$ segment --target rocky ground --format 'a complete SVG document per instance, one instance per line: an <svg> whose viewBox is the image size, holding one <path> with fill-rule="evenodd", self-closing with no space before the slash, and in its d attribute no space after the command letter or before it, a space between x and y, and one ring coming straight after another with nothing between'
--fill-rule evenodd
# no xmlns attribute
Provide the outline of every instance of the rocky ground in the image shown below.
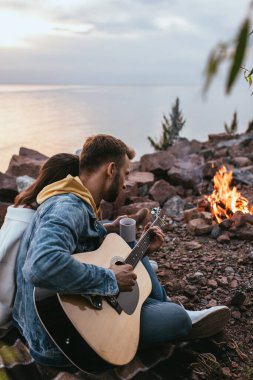
<svg viewBox="0 0 253 380"><path fill-rule="evenodd" d="M151 209L160 206L165 213L165 225L166 235L165 244L153 257L159 264L158 275L168 293L175 302L179 301L188 309L196 310L221 304L229 306L231 310L231 318L224 332L212 338L194 342L177 348L172 359L159 364L154 371L137 375L135 379L171 379L175 380L228 379L248 380L253 378L253 234L253 215L245 217L239 214L219 225L207 209L203 208L203 199L213 191L213 178L218 169L223 165L233 173L233 183L253 206L253 134L231 136L223 134L209 136L208 142L189 141L183 138L166 151L143 155L139 162L134 162L128 180L127 186L114 204L103 202L102 207L104 219L113 219L118 215L134 213L144 207ZM7 173L0 173L0 227L3 222L7 206L13 202L15 196L38 175L39 169L47 158L42 153L21 147L19 154L12 157Z"/></svg>
<svg viewBox="0 0 253 380"><path fill-rule="evenodd" d="M184 221L171 223L171 229L166 234L166 243L157 254L152 256L159 264L158 276L174 302L180 301L188 310L197 310L211 306L220 305L228 305L231 310L231 318L224 332L212 338L192 343L183 348L177 349L176 356L171 359L172 363L161 364L161 378L186 379L239 379L244 380L253 379L253 251L252 244L244 241L234 240L226 244L217 243L214 239L204 236L193 237L186 228Z"/></svg>

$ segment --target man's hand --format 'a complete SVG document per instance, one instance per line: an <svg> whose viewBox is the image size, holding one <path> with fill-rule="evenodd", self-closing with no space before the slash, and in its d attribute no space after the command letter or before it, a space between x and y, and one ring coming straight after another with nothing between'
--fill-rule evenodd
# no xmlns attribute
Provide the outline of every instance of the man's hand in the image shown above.
<svg viewBox="0 0 253 380"><path fill-rule="evenodd" d="M120 227L120 220L124 218L125 218L129 217L127 215L123 215L118 217L111 223L104 223L104 227L106 228L108 234L109 233L119 233Z"/></svg>
<svg viewBox="0 0 253 380"><path fill-rule="evenodd" d="M114 272L118 285L119 289L122 292L127 292L132 291L132 289L136 282L137 276L133 271L133 267L131 265L127 264L122 264L124 265L113 265L109 268Z"/></svg>
<svg viewBox="0 0 253 380"><path fill-rule="evenodd" d="M151 232L152 230L152 240L147 250L146 254L148 254L154 252L160 248L164 241L164 238L165 236L160 228L156 226L150 227L151 224L152 223L148 223L144 228L144 233L150 228Z"/></svg>

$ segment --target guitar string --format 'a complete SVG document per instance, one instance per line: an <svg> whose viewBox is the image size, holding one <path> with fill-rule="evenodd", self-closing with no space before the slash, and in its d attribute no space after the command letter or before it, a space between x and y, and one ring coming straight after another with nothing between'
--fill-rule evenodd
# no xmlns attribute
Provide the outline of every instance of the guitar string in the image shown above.
<svg viewBox="0 0 253 380"><path fill-rule="evenodd" d="M145 234L139 241L133 249L127 258L126 257L125 263L130 264L134 267L138 264L139 260L143 257L152 239L152 231L149 229ZM153 222L152 226L159 225L157 226L162 227L163 223L162 218L161 220L158 216L157 219Z"/></svg>

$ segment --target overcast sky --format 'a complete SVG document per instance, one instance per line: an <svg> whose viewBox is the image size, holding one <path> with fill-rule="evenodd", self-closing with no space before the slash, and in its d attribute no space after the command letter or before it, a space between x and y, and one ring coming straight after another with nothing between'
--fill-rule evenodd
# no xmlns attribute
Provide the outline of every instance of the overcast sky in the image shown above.
<svg viewBox="0 0 253 380"><path fill-rule="evenodd" d="M202 73L210 50L220 41L226 41L234 37L242 20L247 14L249 7L249 0L26 0L0 1L0 83L58 83L81 84L176 84L187 85L203 83Z"/></svg>

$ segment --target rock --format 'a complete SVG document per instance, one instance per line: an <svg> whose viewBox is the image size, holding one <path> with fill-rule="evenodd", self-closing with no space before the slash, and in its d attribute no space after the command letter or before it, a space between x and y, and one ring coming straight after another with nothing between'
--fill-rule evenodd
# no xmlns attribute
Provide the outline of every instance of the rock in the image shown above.
<svg viewBox="0 0 253 380"><path fill-rule="evenodd" d="M149 193L151 195L152 199L160 203L160 205L163 205L165 201L171 198L176 195L176 191L174 187L169 184L169 183L162 179L154 183L152 187L150 188Z"/></svg>
<svg viewBox="0 0 253 380"><path fill-rule="evenodd" d="M195 155L188 156L186 160L177 159L174 164L172 168L167 172L169 182L175 185L181 185L190 188L195 188L201 181L203 177L203 166L204 162L203 157Z"/></svg>
<svg viewBox="0 0 253 380"><path fill-rule="evenodd" d="M217 306L217 300L213 299L212 299L208 302L208 306L211 307Z"/></svg>
<svg viewBox="0 0 253 380"><path fill-rule="evenodd" d="M35 178L38 176L40 168L44 163L47 159L37 159L31 158L28 156L23 156L13 155L10 162L8 169L6 173L10 175L16 176L20 176L27 175L31 177Z"/></svg>
<svg viewBox="0 0 253 380"><path fill-rule="evenodd" d="M212 225L213 217L211 213L206 211L201 211L200 213L200 217L204 219L206 223Z"/></svg>
<svg viewBox="0 0 253 380"><path fill-rule="evenodd" d="M238 287L238 281L234 279L234 280L231 281L230 287L234 289Z"/></svg>
<svg viewBox="0 0 253 380"><path fill-rule="evenodd" d="M188 229L190 233L197 235L201 235L210 233L212 230L212 225L206 224L206 222L201 218L197 218L199 219L194 219L189 222L187 226Z"/></svg>
<svg viewBox="0 0 253 380"><path fill-rule="evenodd" d="M4 202L0 202L0 229L4 221L7 210L7 208L12 204Z"/></svg>
<svg viewBox="0 0 253 380"><path fill-rule="evenodd" d="M213 178L216 173L221 165L221 163L217 161L214 160L210 160L205 163L203 167L203 177L208 179Z"/></svg>
<svg viewBox="0 0 253 380"><path fill-rule="evenodd" d="M154 174L150 172L149 172L134 171L129 173L128 180L130 182L135 183L139 186L146 185L151 185L154 181Z"/></svg>
<svg viewBox="0 0 253 380"><path fill-rule="evenodd" d="M140 161L131 161L130 164L130 172L135 171L140 171Z"/></svg>
<svg viewBox="0 0 253 380"><path fill-rule="evenodd" d="M217 279L219 285L222 286L227 286L228 284L228 282L227 277L223 276L222 276L221 277Z"/></svg>
<svg viewBox="0 0 253 380"><path fill-rule="evenodd" d="M124 206L117 210L117 215L133 214L140 210L142 208L147 208L151 211L154 207L155 208L159 207L159 203L154 201L150 201L152 202L135 203L127 205Z"/></svg>
<svg viewBox="0 0 253 380"><path fill-rule="evenodd" d="M213 227L211 233L211 237L216 239L219 235L220 237L221 231L222 233L221 229L218 224L217 224L213 225Z"/></svg>
<svg viewBox="0 0 253 380"><path fill-rule="evenodd" d="M205 158L203 159L208 160L212 158L214 154L214 150L212 148L208 148L206 149L202 149L200 152L200 154Z"/></svg>
<svg viewBox="0 0 253 380"><path fill-rule="evenodd" d="M208 137L209 141L214 144L218 144L217 143L222 141L223 142L228 142L226 141L234 139L234 136L226 134L227 133L221 133L217 134L209 134ZM218 148L220 147L219 145Z"/></svg>
<svg viewBox="0 0 253 380"><path fill-rule="evenodd" d="M233 162L235 166L240 168L243 167L251 165L251 160L247 157L243 157L239 156L241 157L235 157L233 158Z"/></svg>
<svg viewBox="0 0 253 380"><path fill-rule="evenodd" d="M9 203L13 203L15 198L17 194L18 196L18 191L16 181L16 177L12 176L13 175L4 174L0 172L0 201Z"/></svg>
<svg viewBox="0 0 253 380"><path fill-rule="evenodd" d="M34 183L35 179L29 176L25 175L26 176L20 176L16 178L17 188L19 193L25 190Z"/></svg>
<svg viewBox="0 0 253 380"><path fill-rule="evenodd" d="M165 215L172 217L170 218L181 217L183 216L184 205L184 202L182 198L180 196L176 195L165 202L162 209L167 214Z"/></svg>
<svg viewBox="0 0 253 380"><path fill-rule="evenodd" d="M196 283L203 279L204 275L203 273L198 271L199 272L196 272L192 275L187 276L188 281L192 283Z"/></svg>
<svg viewBox="0 0 253 380"><path fill-rule="evenodd" d="M253 261L253 251L250 251L248 254L248 258Z"/></svg>
<svg viewBox="0 0 253 380"><path fill-rule="evenodd" d="M218 237L217 240L219 243L226 243L230 241L230 237L228 233L224 233Z"/></svg>
<svg viewBox="0 0 253 380"><path fill-rule="evenodd" d="M184 294L185 294L191 297L195 296L198 292L198 288L194 286L190 285L186 285L184 289Z"/></svg>
<svg viewBox="0 0 253 380"><path fill-rule="evenodd" d="M237 182L248 185L252 186L253 184L253 175L250 171L241 169L234 169L233 172L233 179Z"/></svg>
<svg viewBox="0 0 253 380"><path fill-rule="evenodd" d="M232 297L230 302L232 306L236 306L238 307L242 305L243 305L244 301L246 300L246 296L245 293L244 293L240 291L236 291Z"/></svg>
<svg viewBox="0 0 253 380"><path fill-rule="evenodd" d="M34 160L39 160L44 161L48 159L48 156L45 155L35 150L23 147L21 147L19 151L19 155L24 157L28 157Z"/></svg>
<svg viewBox="0 0 253 380"><path fill-rule="evenodd" d="M226 270L224 270L227 275L232 274L234 274L234 269L231 267L229 266L224 269Z"/></svg>
<svg viewBox="0 0 253 380"><path fill-rule="evenodd" d="M146 171L154 173L157 176L163 175L166 172L173 166L175 159L175 158L172 154L167 151L162 151L151 154L146 154L141 157L140 162L140 167L141 171Z"/></svg>
<svg viewBox="0 0 253 380"><path fill-rule="evenodd" d="M232 318L236 319L240 319L241 318L241 314L240 311L232 311L231 315L232 317Z"/></svg>
<svg viewBox="0 0 253 380"><path fill-rule="evenodd" d="M246 223L243 227L236 229L232 229L231 227L231 230L233 234L233 236L237 237L238 239L247 240L253 240L253 225Z"/></svg>
<svg viewBox="0 0 253 380"><path fill-rule="evenodd" d="M199 154L199 153L203 147L203 143L200 142L196 140L189 141L185 138L181 138L181 139L177 141L169 148L168 147L168 152L170 153L177 158L183 158L188 156L192 154Z"/></svg>
<svg viewBox="0 0 253 380"><path fill-rule="evenodd" d="M201 244L196 241L190 241L185 244L186 249L191 250L191 251L200 249L202 246Z"/></svg>
<svg viewBox="0 0 253 380"><path fill-rule="evenodd" d="M232 224L233 223L231 219L227 219L223 220L220 224L219 222L220 229L221 228L226 230L230 228Z"/></svg>
<svg viewBox="0 0 253 380"><path fill-rule="evenodd" d="M226 148L220 148L222 149L217 149L214 154L214 158L217 158L226 157L228 153L228 149Z"/></svg>
<svg viewBox="0 0 253 380"><path fill-rule="evenodd" d="M218 286L218 284L216 280L212 279L211 279L207 281L207 285L211 287L212 288L217 288Z"/></svg>
<svg viewBox="0 0 253 380"><path fill-rule="evenodd" d="M184 211L184 218L185 222L189 222L190 220L199 218L200 216L200 211L199 213L198 208L194 207L195 208L188 209Z"/></svg>

